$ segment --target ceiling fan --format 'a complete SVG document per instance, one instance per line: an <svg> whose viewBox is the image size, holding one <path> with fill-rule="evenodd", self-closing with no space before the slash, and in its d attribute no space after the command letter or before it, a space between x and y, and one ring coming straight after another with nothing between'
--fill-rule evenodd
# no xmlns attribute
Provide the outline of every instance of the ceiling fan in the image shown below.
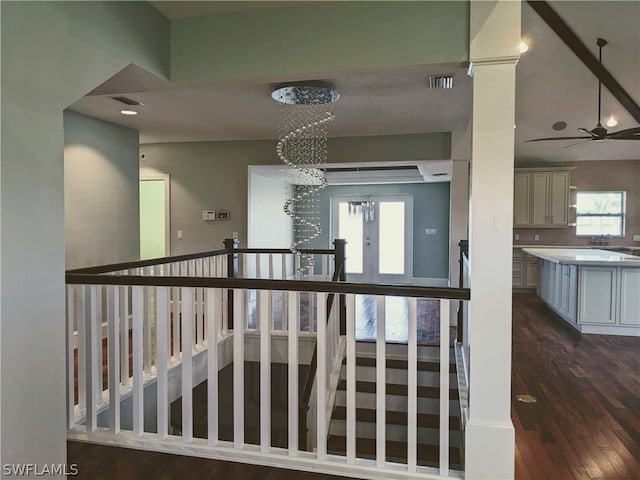
<svg viewBox="0 0 640 480"><path fill-rule="evenodd" d="M583 140L580 142L569 145L565 148L589 141L601 142L605 140L640 140L640 127L631 128L614 132L609 132L601 123L601 91L602 83L599 79L598 92L598 119L596 127L591 130L584 128L577 129L588 136L554 137L539 138L524 141L525 143L530 142L557 140ZM599 37L596 43L599 48L599 63L602 64L602 48L607 45L607 41Z"/></svg>

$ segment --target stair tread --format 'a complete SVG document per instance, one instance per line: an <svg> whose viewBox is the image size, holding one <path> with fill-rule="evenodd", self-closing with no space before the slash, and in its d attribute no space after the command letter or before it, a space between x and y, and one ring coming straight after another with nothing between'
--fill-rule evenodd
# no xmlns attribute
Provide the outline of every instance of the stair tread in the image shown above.
<svg viewBox="0 0 640 480"><path fill-rule="evenodd" d="M424 386L417 386L417 396L420 398L440 398L440 387ZM403 396L407 396L407 385L399 384L387 383L385 387L387 395ZM356 391L364 393L376 393L376 382L356 381ZM449 400L459 400L458 389L452 388L449 391ZM343 379L339 381L337 389L340 390L346 391L346 380Z"/></svg>
<svg viewBox="0 0 640 480"><path fill-rule="evenodd" d="M417 413L417 427L428 428L439 428L440 414L435 414ZM393 411L387 410L385 419L387 425L407 425L407 412ZM376 409L356 408L356 421L376 423ZM332 419L346 420L346 407L336 406L333 411ZM460 430L460 422L459 417L453 416L449 417L450 430Z"/></svg>
<svg viewBox="0 0 640 480"><path fill-rule="evenodd" d="M417 370L421 371L440 372L440 362L421 361L417 361ZM393 369L399 369L406 370L408 365L408 360L391 359L387 358L386 361L386 368ZM376 366L376 358L372 357L365 357L357 356L355 362L357 366L367 366L372 367ZM450 373L456 373L456 367L455 363L450 363L449 366ZM342 362L346 365L346 357Z"/></svg>
<svg viewBox="0 0 640 480"><path fill-rule="evenodd" d="M418 463L437 466L439 461L439 445L418 444L416 451ZM360 457L371 458L375 458L376 452L376 439L356 438L356 455ZM386 440L386 453L387 459L394 458L400 459L406 461L407 457L407 443L403 442ZM328 452L334 454L340 454L344 455L346 451L346 437L338 435L331 435L328 437L327 448ZM461 469L461 455L460 448L456 447L450 447L449 452L450 464L451 468Z"/></svg>

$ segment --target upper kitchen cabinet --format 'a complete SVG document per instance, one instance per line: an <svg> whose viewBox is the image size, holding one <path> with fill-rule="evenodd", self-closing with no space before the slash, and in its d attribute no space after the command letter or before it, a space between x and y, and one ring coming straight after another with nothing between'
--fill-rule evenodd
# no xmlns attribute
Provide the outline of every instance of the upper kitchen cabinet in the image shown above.
<svg viewBox="0 0 640 480"><path fill-rule="evenodd" d="M534 168L515 169L514 178L514 226L519 228L528 227L544 228L568 226L569 220L568 210L569 204L570 168L539 169Z"/></svg>

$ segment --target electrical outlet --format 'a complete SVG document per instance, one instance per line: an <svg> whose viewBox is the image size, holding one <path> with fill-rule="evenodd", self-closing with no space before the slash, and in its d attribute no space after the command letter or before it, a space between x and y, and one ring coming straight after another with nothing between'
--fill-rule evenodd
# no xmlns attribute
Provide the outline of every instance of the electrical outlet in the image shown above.
<svg viewBox="0 0 640 480"><path fill-rule="evenodd" d="M183 232L182 230L178 230L177 233L177 239L179 240L183 239Z"/></svg>
<svg viewBox="0 0 640 480"><path fill-rule="evenodd" d="M516 233L514 236L514 238L517 242L520 238L520 235Z"/></svg>
<svg viewBox="0 0 640 480"><path fill-rule="evenodd" d="M633 241L638 242L640 242L640 234L634 234L633 237Z"/></svg>
<svg viewBox="0 0 640 480"><path fill-rule="evenodd" d="M534 236L534 240L537 241L541 240L540 239L539 234L535 234Z"/></svg>

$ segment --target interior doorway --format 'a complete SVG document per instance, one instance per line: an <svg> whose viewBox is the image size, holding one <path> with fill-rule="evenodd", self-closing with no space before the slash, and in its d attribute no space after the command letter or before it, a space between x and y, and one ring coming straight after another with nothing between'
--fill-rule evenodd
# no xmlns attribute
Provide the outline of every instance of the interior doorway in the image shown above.
<svg viewBox="0 0 640 480"><path fill-rule="evenodd" d="M170 255L170 180L169 175L150 175L140 177L139 199L140 211L140 260L163 257Z"/></svg>
<svg viewBox="0 0 640 480"><path fill-rule="evenodd" d="M343 238L347 240L346 251L346 269L347 281L373 283L409 284L412 278L413 252L412 238L413 197L409 195L380 195L354 196L334 196L331 200L331 238Z"/></svg>

